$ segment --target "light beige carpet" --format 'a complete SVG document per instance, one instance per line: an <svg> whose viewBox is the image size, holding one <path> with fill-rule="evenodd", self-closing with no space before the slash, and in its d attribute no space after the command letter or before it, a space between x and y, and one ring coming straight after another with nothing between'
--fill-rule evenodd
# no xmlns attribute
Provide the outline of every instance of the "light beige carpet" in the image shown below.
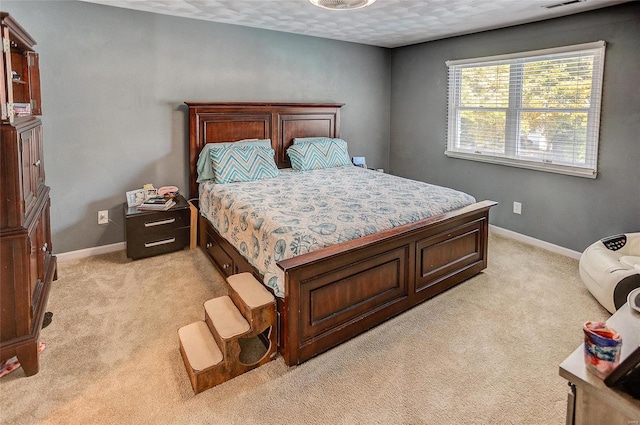
<svg viewBox="0 0 640 425"><path fill-rule="evenodd" d="M194 396L178 349L177 328L203 317L203 301L224 293L222 279L200 250L185 251L133 262L121 252L62 263L46 309L54 313L53 322L40 334L47 347L41 355L41 372L27 379L21 368L0 380L0 416L3 424L450 424L564 424L567 384L558 374L558 366L581 342L584 321L606 319L609 315L590 295L579 279L577 261L493 235L489 243L489 266L483 273L352 340L297 367L287 368L281 358L224 384Z"/></svg>

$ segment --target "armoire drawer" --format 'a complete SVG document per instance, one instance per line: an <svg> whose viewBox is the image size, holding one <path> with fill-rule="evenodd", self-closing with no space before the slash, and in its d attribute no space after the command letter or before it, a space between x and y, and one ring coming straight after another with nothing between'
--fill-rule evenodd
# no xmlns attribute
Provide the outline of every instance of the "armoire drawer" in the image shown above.
<svg viewBox="0 0 640 425"><path fill-rule="evenodd" d="M14 126L2 126L1 133L3 143L0 158L0 175L2 183L0 187L0 199L4 200L0 217L0 227L4 228L19 227L24 227L32 214L36 213L35 207L41 193L45 186L45 176L43 151L42 126L40 120L34 117L29 117Z"/></svg>
<svg viewBox="0 0 640 425"><path fill-rule="evenodd" d="M0 238L1 263L10 265L0 268L0 279L2 286L0 297L0 322L1 326L0 336L2 341L27 335L37 333L42 318L40 313L44 314L49 288L56 269L55 257L51 253L51 240L49 220L50 205L48 195L48 189L42 192L45 196L37 200L34 213L34 219L27 223L28 227L11 231L3 232Z"/></svg>

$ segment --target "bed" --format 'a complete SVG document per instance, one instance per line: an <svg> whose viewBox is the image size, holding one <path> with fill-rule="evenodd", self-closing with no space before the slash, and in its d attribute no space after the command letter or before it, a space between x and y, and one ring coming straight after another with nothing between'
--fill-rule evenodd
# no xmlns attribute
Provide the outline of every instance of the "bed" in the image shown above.
<svg viewBox="0 0 640 425"><path fill-rule="evenodd" d="M261 281L277 296L277 328L279 351L288 366L301 363L464 281L477 274L487 266L488 210L496 203L491 201L477 202L466 200L461 208L399 223L375 232L364 232L359 236L273 262L271 269L265 272L246 249L239 249L212 224L212 216L202 204L199 219L199 244L217 268L226 276L242 272L251 272ZM197 163L200 153L206 145L248 139L269 139L282 178L295 178L286 152L295 139L316 137L339 138L341 104L317 103L187 103L189 110L189 198L199 200L200 192L207 194L205 184L198 185ZM346 167L348 173L377 173L369 170L357 170L353 167ZM269 275L277 276L278 283L270 285ZM292 186L285 183L278 190L283 191Z"/></svg>

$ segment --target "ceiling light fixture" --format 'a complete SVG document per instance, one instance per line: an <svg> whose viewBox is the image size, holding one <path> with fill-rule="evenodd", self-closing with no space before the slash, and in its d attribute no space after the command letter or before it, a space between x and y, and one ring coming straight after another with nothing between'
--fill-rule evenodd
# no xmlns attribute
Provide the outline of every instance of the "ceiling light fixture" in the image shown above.
<svg viewBox="0 0 640 425"><path fill-rule="evenodd" d="M372 4L377 0L308 0L314 5L325 9L332 10L351 10L363 8Z"/></svg>

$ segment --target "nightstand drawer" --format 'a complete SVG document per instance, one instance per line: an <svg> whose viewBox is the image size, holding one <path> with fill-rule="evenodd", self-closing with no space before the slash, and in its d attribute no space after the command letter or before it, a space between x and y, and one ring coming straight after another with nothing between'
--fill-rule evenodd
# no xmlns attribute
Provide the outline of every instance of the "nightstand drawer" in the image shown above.
<svg viewBox="0 0 640 425"><path fill-rule="evenodd" d="M186 200L180 195L175 198L177 204L166 211L143 211L133 207L128 207L125 203L125 236L127 244L127 258L138 259L180 250L189 245L190 239L191 210Z"/></svg>
<svg viewBox="0 0 640 425"><path fill-rule="evenodd" d="M175 251L184 249L189 244L190 232L189 226L177 229L171 229L161 234L153 234L132 238L128 238L127 243L127 254L130 259L136 259L148 257Z"/></svg>
<svg viewBox="0 0 640 425"><path fill-rule="evenodd" d="M126 219L127 241L131 238L146 238L151 235L162 235L174 229L190 226L190 210L186 210L155 212L146 214L142 214Z"/></svg>

